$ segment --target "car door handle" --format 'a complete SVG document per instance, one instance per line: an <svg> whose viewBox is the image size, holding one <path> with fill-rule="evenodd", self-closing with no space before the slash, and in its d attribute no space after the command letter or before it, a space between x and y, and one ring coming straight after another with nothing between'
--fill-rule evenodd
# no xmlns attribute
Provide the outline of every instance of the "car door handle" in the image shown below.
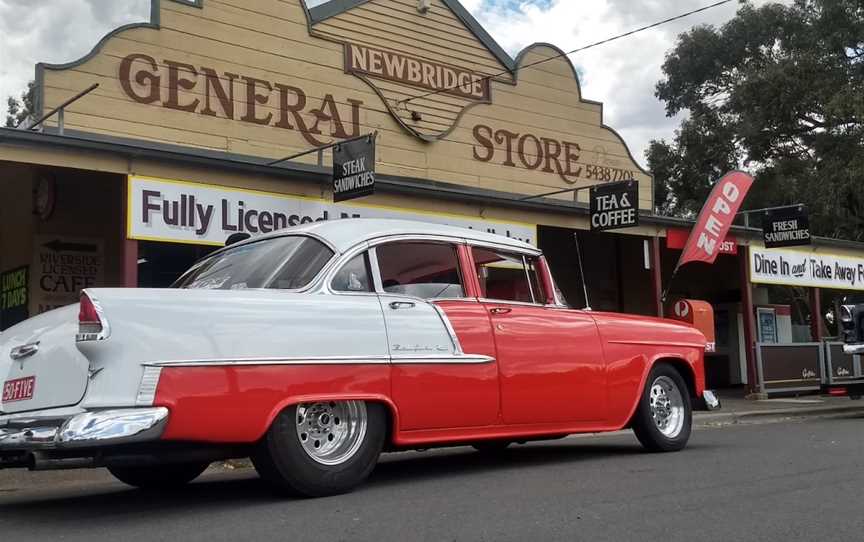
<svg viewBox="0 0 864 542"><path fill-rule="evenodd" d="M31 356L37 353L39 348L39 342L35 342L13 348L10 353L10 358L13 360L21 360Z"/></svg>
<svg viewBox="0 0 864 542"><path fill-rule="evenodd" d="M513 311L512 310L511 308L499 307L495 307L490 310L491 313L496 315L503 314L507 314Z"/></svg>
<svg viewBox="0 0 864 542"><path fill-rule="evenodd" d="M415 302L402 301L394 301L389 304L390 308L394 310L406 309L415 308Z"/></svg>

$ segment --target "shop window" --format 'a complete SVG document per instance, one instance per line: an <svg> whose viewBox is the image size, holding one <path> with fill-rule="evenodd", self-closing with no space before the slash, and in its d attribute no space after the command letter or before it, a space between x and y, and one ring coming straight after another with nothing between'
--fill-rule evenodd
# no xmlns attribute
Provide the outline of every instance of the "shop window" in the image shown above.
<svg viewBox="0 0 864 542"><path fill-rule="evenodd" d="M487 299L506 301L511 301L542 304L546 302L540 283L536 259L526 258L521 255L474 247L473 254L481 290L481 296Z"/></svg>
<svg viewBox="0 0 864 542"><path fill-rule="evenodd" d="M412 242L397 242L380 246L376 249L383 290L388 293L417 297L425 299L446 298L460 298L466 296L460 275L456 246L442 243Z"/></svg>
<svg viewBox="0 0 864 542"><path fill-rule="evenodd" d="M367 253L365 252L351 259L335 276L331 286L334 291L341 292L373 292L371 273L369 267Z"/></svg>

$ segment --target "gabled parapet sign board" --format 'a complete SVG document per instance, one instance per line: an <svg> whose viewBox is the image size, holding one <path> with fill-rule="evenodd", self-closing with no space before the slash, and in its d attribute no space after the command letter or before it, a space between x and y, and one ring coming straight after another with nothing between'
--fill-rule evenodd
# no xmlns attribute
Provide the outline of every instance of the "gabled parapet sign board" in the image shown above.
<svg viewBox="0 0 864 542"><path fill-rule="evenodd" d="M200 148L247 156L276 158L378 131L376 173L384 175L443 182L510 193L535 195L560 189L628 180L639 182L639 209L652 209L652 179L633 158L621 137L603 123L603 104L583 99L576 70L560 49L548 44L532 44L514 59L507 55L457 0L431 0L425 14L401 0L342 0L307 9L302 0L152 0L152 21L120 28L105 38L83 59L64 65L40 65L37 70L38 108L45 112L96 82L100 88L69 106L65 116L65 130ZM549 60L531 68L519 67L543 60Z"/></svg>

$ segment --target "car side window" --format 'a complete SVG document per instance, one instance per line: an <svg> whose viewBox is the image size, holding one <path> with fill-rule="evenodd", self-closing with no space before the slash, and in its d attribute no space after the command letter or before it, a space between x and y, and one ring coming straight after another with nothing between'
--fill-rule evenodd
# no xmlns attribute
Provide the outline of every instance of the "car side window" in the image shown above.
<svg viewBox="0 0 864 542"><path fill-rule="evenodd" d="M376 248L383 290L388 293L418 297L424 299L447 298L461 298L466 296L459 270L459 263L456 246L450 244L442 243L408 241L385 244Z"/></svg>
<svg viewBox="0 0 864 542"><path fill-rule="evenodd" d="M526 258L521 255L504 252L492 249L473 247L473 254L482 297L491 300L510 301L530 303L545 303L545 297L541 292L536 260L532 258Z"/></svg>
<svg viewBox="0 0 864 542"><path fill-rule="evenodd" d="M365 251L350 260L337 272L332 281L331 287L334 291L341 292L374 292L367 252Z"/></svg>

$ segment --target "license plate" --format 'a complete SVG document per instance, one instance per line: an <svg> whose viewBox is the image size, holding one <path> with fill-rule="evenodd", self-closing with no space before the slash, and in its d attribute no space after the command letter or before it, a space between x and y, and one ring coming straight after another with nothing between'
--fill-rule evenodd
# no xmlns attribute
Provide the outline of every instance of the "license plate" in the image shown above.
<svg viewBox="0 0 864 542"><path fill-rule="evenodd" d="M34 394L36 377L27 377L24 378L6 381L3 386L2 401L4 403L28 400L32 399Z"/></svg>

